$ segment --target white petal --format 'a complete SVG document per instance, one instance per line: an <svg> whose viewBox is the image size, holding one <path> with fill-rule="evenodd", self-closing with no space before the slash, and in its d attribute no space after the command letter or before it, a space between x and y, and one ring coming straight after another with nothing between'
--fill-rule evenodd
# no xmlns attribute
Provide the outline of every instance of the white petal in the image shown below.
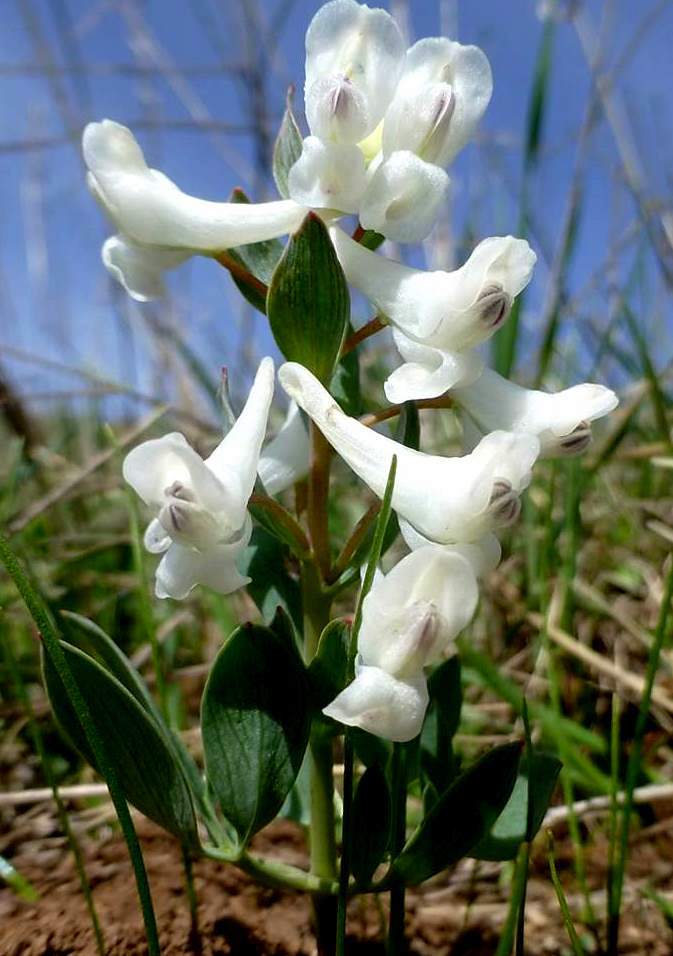
<svg viewBox="0 0 673 956"><path fill-rule="evenodd" d="M352 0L333 0L321 7L313 18L306 33L305 98L309 123L314 134L322 136L316 124L324 131L325 117L313 106L318 98L313 88L322 81L344 79L354 88L353 100L358 100L364 132L358 132L357 125L347 122L328 130L343 141L358 142L378 125L392 97L401 71L404 54L404 44L397 25L390 15L381 9L371 9Z"/></svg>
<svg viewBox="0 0 673 956"><path fill-rule="evenodd" d="M306 476L309 468L310 443L306 424L296 403L291 401L285 421L279 432L262 451L258 465L258 474L268 495L277 495Z"/></svg>
<svg viewBox="0 0 673 956"><path fill-rule="evenodd" d="M392 102L386 114L383 131L383 146L386 156L397 149L414 148L425 141L426 156L421 145L419 154L441 166L446 166L471 137L490 100L492 92L492 76L489 62L483 51L474 46L465 46L444 38L425 38L416 43L407 51L404 69ZM439 84L449 86L452 97L450 117L441 124L433 123L433 110L427 110L427 104L433 105L433 92Z"/></svg>
<svg viewBox="0 0 673 956"><path fill-rule="evenodd" d="M422 674L413 679L399 680L377 667L359 666L357 670L355 680L338 695L322 712L342 724L358 727L377 736L396 742L405 742L413 739L420 733L429 700L426 680Z"/></svg>
<svg viewBox="0 0 673 956"><path fill-rule="evenodd" d="M471 619L477 606L478 590L473 566L462 556L442 546L427 544L403 558L391 571L370 590L363 604L362 624L358 640L358 650L364 664L380 667L400 679L416 673L425 666L441 659L450 647L455 638Z"/></svg>
<svg viewBox="0 0 673 956"><path fill-rule="evenodd" d="M213 252L237 245L260 241L289 233L299 226L307 211L291 200L256 204L220 203L195 198L184 193L162 174L148 167L138 144L128 128L109 120L98 123L90 123L83 132L83 151L93 190L120 231L136 243L205 252Z"/></svg>
<svg viewBox="0 0 673 956"><path fill-rule="evenodd" d="M313 375L298 363L287 363L279 370L279 379L284 389L311 417L335 449L353 470L379 497L383 496L393 455L397 456L397 471L391 506L432 541L448 544L475 540L515 516L516 496L529 484L531 467L540 450L537 437L524 433L495 432L484 439L471 455L454 458L429 455L410 449L348 417Z"/></svg>
<svg viewBox="0 0 673 956"><path fill-rule="evenodd" d="M144 302L164 297L166 293L163 277L163 273L179 266L190 257L190 253L183 250L175 250L167 248L142 246L127 239L121 234L107 239L103 245L101 254L103 263L116 280L121 284L134 300Z"/></svg>
<svg viewBox="0 0 673 956"><path fill-rule="evenodd" d="M158 598L170 597L177 600L185 599L193 588L199 585L204 585L221 594L229 594L248 584L251 579L241 575L236 565L236 561L247 545L252 531L252 524L248 517L240 536L234 542L217 546L205 552L195 550L173 542L162 559L156 571L155 592Z"/></svg>
<svg viewBox="0 0 673 956"><path fill-rule="evenodd" d="M295 202L314 208L322 208L350 213L358 212L360 200L366 187L365 157L357 146L323 142L315 136L304 139L302 154L290 170L288 177L288 187L290 195Z"/></svg>
<svg viewBox="0 0 673 956"><path fill-rule="evenodd" d="M331 234L336 251L348 281L357 288L407 336L447 351L456 351L475 346L490 337L502 323L490 321L493 307L498 305L498 288L503 305L508 305L530 281L536 257L527 242L510 236L489 238L481 242L461 268L452 272L418 270L371 251L354 241L337 227L332 227Z"/></svg>
<svg viewBox="0 0 673 956"><path fill-rule="evenodd" d="M393 334L397 347L406 361L391 374L383 385L386 396L391 403L398 404L411 400L435 398L442 395L455 386L473 381L480 375L484 364L480 355L475 351L455 352L445 351L417 343L395 330Z"/></svg>
<svg viewBox="0 0 673 956"><path fill-rule="evenodd" d="M360 222L365 229L372 229L395 241L404 242L418 242L426 238L434 225L447 192L449 181L447 174L439 167L423 161L409 151L397 151L380 164L373 175L362 200L360 211Z"/></svg>
<svg viewBox="0 0 673 956"><path fill-rule="evenodd" d="M590 422L607 414L617 406L619 400L613 391L601 385L585 383L554 393L527 389L505 379L490 369L485 369L480 377L472 384L456 389L454 393L457 400L482 431L502 428L516 432L527 432L538 436L545 455L569 454L585 449L590 439Z"/></svg>
<svg viewBox="0 0 673 956"><path fill-rule="evenodd" d="M158 508L164 504L166 489L177 482L192 488L203 506L213 511L223 510L232 504L229 494L213 473L180 433L171 433L160 438L147 441L128 452L123 464L123 477L148 505Z"/></svg>
<svg viewBox="0 0 673 956"><path fill-rule="evenodd" d="M246 403L235 423L222 441L205 462L206 466L229 491L232 502L237 503L229 515L234 527L240 527L246 512L247 504L255 484L260 453L266 430L269 411L274 389L274 362L269 356L261 361Z"/></svg>
<svg viewBox="0 0 673 956"><path fill-rule="evenodd" d="M484 577L497 567L501 558L502 550L498 538L493 534L488 534L472 543L441 546L448 552L458 554L469 562L478 578ZM402 518L399 522L400 531L405 542L412 551L425 547L431 543L428 538L422 535L407 521Z"/></svg>
<svg viewBox="0 0 673 956"><path fill-rule="evenodd" d="M165 552L169 547L171 543L171 539L157 518L151 520L145 531L143 539L144 546L150 553L159 554Z"/></svg>

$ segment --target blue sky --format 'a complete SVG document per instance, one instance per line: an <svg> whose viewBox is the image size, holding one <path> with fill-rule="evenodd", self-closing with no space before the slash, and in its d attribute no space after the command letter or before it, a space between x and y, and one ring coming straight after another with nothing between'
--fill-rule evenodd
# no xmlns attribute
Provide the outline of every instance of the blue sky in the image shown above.
<svg viewBox="0 0 673 956"><path fill-rule="evenodd" d="M262 198L273 196L272 183L255 171L255 146L248 133L250 101L239 75L247 54L266 56L259 101L273 125L279 120L287 82L303 85L303 32L319 4L311 0L275 0L252 4L243 0L160 0L113 2L6 0L0 46L0 186L3 214L0 232L0 345L92 371L150 393L186 399L169 344L154 337L152 322L172 324L216 374L226 364L247 377L253 356L270 345L263 318L243 307L228 277L211 261L195 260L171 277L172 298L159 306L136 306L109 282L98 255L108 229L85 187L77 136L85 121L109 116L134 127L152 165L160 167L185 190L207 198L225 199L235 184ZM495 92L476 144L465 149L452 169L451 233L458 258L480 237L517 231L525 119L542 25L531 0L413 0L408 4L411 39L440 32L440 8L458 40L481 44L492 62ZM622 285L639 255L643 265L633 294L643 326L662 361L671 357L671 310L654 259L638 233L636 217L612 133L602 120L591 136L582 184L584 200L578 241L570 272L570 298L589 284L566 328L566 351L589 363L584 314L601 327L609 311L609 291ZM649 198L670 209L673 136L670 45L673 34L673 4L590 1L583 5L594 30L605 12L605 63L616 67L614 85ZM590 87L588 68L573 24L561 21L555 30L551 84L541 157L530 183L531 241L539 255L536 279L527 301L524 333L533 348L573 171L577 137ZM25 394L83 388L86 382L13 359L5 352L0 359ZM620 235L625 248L607 270L602 264Z"/></svg>

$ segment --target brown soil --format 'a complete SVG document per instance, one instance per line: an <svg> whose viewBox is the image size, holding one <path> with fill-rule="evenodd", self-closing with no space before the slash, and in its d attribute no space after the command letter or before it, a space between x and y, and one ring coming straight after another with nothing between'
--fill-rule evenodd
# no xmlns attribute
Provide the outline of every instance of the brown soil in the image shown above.
<svg viewBox="0 0 673 956"><path fill-rule="evenodd" d="M233 867L201 859L194 867L199 904L200 946L190 939L190 923L183 887L179 847L175 841L144 821L139 828L151 884L164 956L227 954L242 956L312 956L316 949L311 931L309 901L298 895L261 888ZM88 956L96 952L91 927L70 854L60 845L50 848L48 841L24 843L13 855L13 862L41 894L39 904L22 903L9 889L0 889L0 956ZM508 904L499 866L467 862L449 874L409 894L407 928L411 954L423 956L486 956L494 953ZM117 835L87 844L86 864L102 926L109 956L138 956L146 950L133 879L125 848ZM570 951L549 880L541 865L539 876L533 872L529 885L527 912L527 948L531 956L562 956ZM626 914L622 952L642 956L667 956L673 952L673 936L655 906L632 892ZM382 954L381 915L371 898L353 903L349 915L349 953L358 956ZM257 851L302 866L305 861L302 833L290 823L278 822L257 838ZM652 861L641 860L642 875L652 877Z"/></svg>

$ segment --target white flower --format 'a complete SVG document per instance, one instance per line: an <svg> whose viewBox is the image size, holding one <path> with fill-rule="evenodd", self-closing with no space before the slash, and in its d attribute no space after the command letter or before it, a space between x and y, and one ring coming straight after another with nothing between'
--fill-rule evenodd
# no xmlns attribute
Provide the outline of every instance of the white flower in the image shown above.
<svg viewBox="0 0 673 956"><path fill-rule="evenodd" d="M329 716L351 726L357 726L388 739L400 741L413 739L420 732L428 700L423 668L444 658L457 635L470 621L478 602L478 589L473 569L465 558L440 546L426 545L403 558L387 575L380 575L364 601L361 627L358 639L358 659L355 680L323 711Z"/></svg>
<svg viewBox="0 0 673 956"><path fill-rule="evenodd" d="M490 100L492 92L492 77L489 62L483 51L474 46L465 46L441 37L421 39L407 51L403 72L392 101L385 115L382 136L383 153L387 156L399 149L410 150L429 162L445 167L471 137Z"/></svg>
<svg viewBox="0 0 673 956"><path fill-rule="evenodd" d="M125 457L123 476L155 514L145 534L145 545L150 552L164 554L156 574L156 593L158 597L184 598L199 583L225 594L234 591L249 582L237 569L235 561L249 541L252 528L247 506L256 478L258 461L274 387L274 365L269 357L261 362L247 401L239 417L224 439L205 461L190 446L182 434L174 433L140 444Z"/></svg>
<svg viewBox="0 0 673 956"><path fill-rule="evenodd" d="M471 350L491 336L507 319L514 299L530 281L536 257L527 242L510 236L489 238L479 244L462 267L454 271L426 271L412 268L366 249L336 226L329 231L347 280L362 292L393 324L395 341L405 363L393 372L385 384L386 395L391 402L437 397L458 384L467 384L478 376L484 366L482 360Z"/></svg>
<svg viewBox="0 0 673 956"><path fill-rule="evenodd" d="M313 135L303 140L302 153L290 170L288 177L289 193L295 201L311 208L321 208L348 213L357 212L367 184L364 154L355 144L325 143Z"/></svg>
<svg viewBox="0 0 673 956"><path fill-rule="evenodd" d="M482 434L497 428L519 433L524 432L538 436L543 454L548 457L579 454L587 448L591 440L591 422L611 412L618 405L618 399L613 391L599 384L585 383L553 393L527 389L507 380L491 369L485 369L473 384L455 389L453 395Z"/></svg>
<svg viewBox="0 0 673 956"><path fill-rule="evenodd" d="M275 496L306 476L309 469L310 442L307 428L301 413L295 402L290 402L286 418L278 433L263 450L260 456L258 467L258 473L267 494Z"/></svg>
<svg viewBox="0 0 673 956"><path fill-rule="evenodd" d="M422 673L408 680L399 680L380 668L356 663L354 680L322 712L342 724L359 727L368 732L392 741L403 742L413 739L420 731L429 701L426 678Z"/></svg>
<svg viewBox="0 0 673 956"><path fill-rule="evenodd" d="M135 243L122 235L108 237L103 245L101 255L103 263L111 274L124 288L133 299L143 302L165 297L166 291L163 274L185 262L192 255L189 251L142 245Z"/></svg>
<svg viewBox="0 0 673 956"><path fill-rule="evenodd" d="M502 552L500 542L495 534L489 533L473 542L467 543L442 546L445 551L459 555L469 562L477 578L483 578L497 567L500 561ZM402 537L409 548L413 551L427 546L432 543L404 519L399 519L399 526Z"/></svg>
<svg viewBox="0 0 673 956"><path fill-rule="evenodd" d="M136 297L145 299L161 291L160 273L163 268L172 268L189 255L195 253L212 254L230 247L269 239L291 232L299 226L307 210L290 200L256 204L223 203L204 200L186 194L161 172L148 167L140 147L128 128L110 120L88 124L83 133L83 152L88 171L87 182L92 192L120 233L110 246L110 240L104 248L104 263Z"/></svg>
<svg viewBox="0 0 673 956"><path fill-rule="evenodd" d="M379 497L383 496L393 455L397 455L397 469L392 501L393 509L431 541L447 544L475 541L496 528L509 525L517 518L520 510L519 493L529 484L531 468L539 453L539 441L535 436L525 433L494 432L484 438L470 455L453 458L434 456L410 449L348 417L314 376L298 363L287 363L279 370L279 379L284 389L310 416L339 454L353 470Z"/></svg>
<svg viewBox="0 0 673 956"><path fill-rule="evenodd" d="M385 235L388 239L401 242L418 242L426 238L434 225L442 203L445 199L449 183L448 175L439 167L424 161L409 151L399 150L372 168L373 172L360 206L360 222L365 229L370 229Z"/></svg>
<svg viewBox="0 0 673 956"><path fill-rule="evenodd" d="M397 85L404 57L404 43L395 21L383 9L371 9L352 0L332 0L319 9L310 24L306 34L305 101L307 119L312 133L323 140L344 143L357 143L373 131L383 117Z"/></svg>

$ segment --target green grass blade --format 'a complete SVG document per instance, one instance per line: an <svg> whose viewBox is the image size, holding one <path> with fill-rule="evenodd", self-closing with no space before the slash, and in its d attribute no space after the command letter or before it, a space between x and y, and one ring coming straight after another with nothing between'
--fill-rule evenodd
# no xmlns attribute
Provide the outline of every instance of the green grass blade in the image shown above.
<svg viewBox="0 0 673 956"><path fill-rule="evenodd" d="M93 723L88 706L72 674L60 644L60 635L48 608L5 538L0 535L0 558L38 628L46 650L50 657L66 690L107 784L128 849L134 871L143 917L150 956L160 956L160 951L157 928L150 890L139 841L114 767L109 760L104 744Z"/></svg>
<svg viewBox="0 0 673 956"><path fill-rule="evenodd" d="M553 838L551 833L548 833L548 841L549 845L548 854L548 859L552 881L557 897L563 918L565 928L568 935L574 956L585 956L585 951L577 934L572 918L567 901L555 864Z"/></svg>
<svg viewBox="0 0 673 956"><path fill-rule="evenodd" d="M620 913L626 867L628 858L628 849L631 817L634 809L634 792L642 762L643 744L655 680L659 664L660 655L668 633L668 625L673 595L673 563L671 563L653 642L649 655L644 687L626 773L625 796L622 813L622 822L614 876L614 886L610 901L610 912L608 918L608 956L617 956L619 948Z"/></svg>

